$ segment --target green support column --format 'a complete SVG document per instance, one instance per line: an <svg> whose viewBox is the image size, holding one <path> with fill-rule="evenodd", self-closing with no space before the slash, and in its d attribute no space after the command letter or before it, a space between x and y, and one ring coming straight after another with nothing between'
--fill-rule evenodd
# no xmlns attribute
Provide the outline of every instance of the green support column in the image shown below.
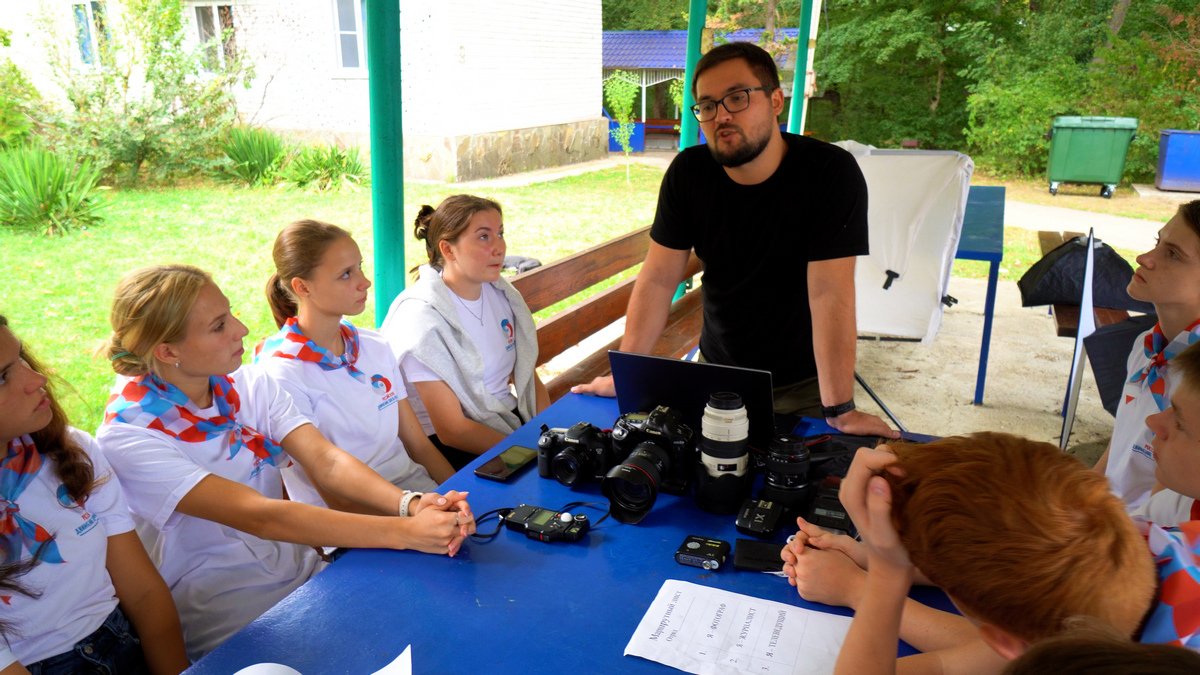
<svg viewBox="0 0 1200 675"><path fill-rule="evenodd" d="M685 149L697 144L697 139L699 130L698 123L691 111L691 107L696 103L692 91L692 83L695 66L701 56L700 52L702 32L705 26L707 7L707 0L690 0L685 72L683 108L681 112L681 131L680 150Z"/></svg>
<svg viewBox="0 0 1200 675"><path fill-rule="evenodd" d="M803 133L806 113L805 96L806 73L809 68L809 47L811 38L814 9L814 0L803 0L801 9L802 13L798 36L797 51L792 92L792 99L789 113L788 132L799 135Z"/></svg>
<svg viewBox="0 0 1200 675"><path fill-rule="evenodd" d="M394 299L405 287L405 265L403 211L403 141L402 134L400 13L399 0L366 0L365 9L366 46L369 75L369 96L372 199L373 218L376 327L380 325Z"/></svg>

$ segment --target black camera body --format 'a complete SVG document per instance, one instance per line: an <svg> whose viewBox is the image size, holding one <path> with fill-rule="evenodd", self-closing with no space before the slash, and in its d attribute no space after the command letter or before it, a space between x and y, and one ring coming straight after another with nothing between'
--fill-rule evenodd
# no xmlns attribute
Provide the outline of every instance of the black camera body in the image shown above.
<svg viewBox="0 0 1200 675"><path fill-rule="evenodd" d="M682 415L676 410L663 406L658 406L648 413L626 413L615 421L611 434L613 450L619 461L623 461L639 446L646 443L651 444L664 451L669 459L657 488L668 494L683 495L689 489L693 475L694 451L691 428L682 422Z"/></svg>
<svg viewBox="0 0 1200 675"><path fill-rule="evenodd" d="M562 485L572 486L589 482L599 482L617 461L610 434L587 422L579 422L567 429L542 427L542 432L537 445L538 469L539 475L544 478L556 478Z"/></svg>

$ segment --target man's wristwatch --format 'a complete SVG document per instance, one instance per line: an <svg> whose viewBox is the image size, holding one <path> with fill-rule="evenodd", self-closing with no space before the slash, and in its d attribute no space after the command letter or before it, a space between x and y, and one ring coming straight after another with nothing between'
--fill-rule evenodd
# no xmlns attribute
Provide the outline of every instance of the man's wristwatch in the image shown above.
<svg viewBox="0 0 1200 675"><path fill-rule="evenodd" d="M822 406L822 414L826 419L839 417L840 416L856 409L855 401L852 399L848 401L834 406Z"/></svg>

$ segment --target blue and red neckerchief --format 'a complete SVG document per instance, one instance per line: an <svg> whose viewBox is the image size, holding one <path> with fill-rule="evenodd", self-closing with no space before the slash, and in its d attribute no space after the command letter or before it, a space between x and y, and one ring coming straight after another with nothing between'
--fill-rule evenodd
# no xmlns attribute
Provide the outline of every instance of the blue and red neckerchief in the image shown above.
<svg viewBox="0 0 1200 675"><path fill-rule="evenodd" d="M357 328L344 319L340 324L340 332L345 344L345 351L340 357L314 343L300 331L297 317L290 317L278 333L265 340L255 353L254 362L258 363L260 359L273 357L294 359L318 364L323 370L329 371L345 368L352 377L365 384L371 384L371 379L355 366L360 352L360 342Z"/></svg>
<svg viewBox="0 0 1200 675"><path fill-rule="evenodd" d="M31 556L39 557L42 562L55 563L63 562L52 535L42 527L22 516L17 501L29 484L33 482L45 464L32 439L28 434L8 442L6 454L0 465L0 508L4 509L0 523L0 537L4 550L4 564L13 564L21 559L23 549L28 549Z"/></svg>
<svg viewBox="0 0 1200 675"><path fill-rule="evenodd" d="M1131 377L1129 383L1134 384L1145 381L1145 385L1151 393L1160 411L1164 410L1171 405L1166 390L1166 383L1161 370L1172 359L1193 343L1200 341L1200 320L1198 320L1169 342L1162 331L1161 324L1156 323L1151 332L1144 339L1144 353L1150 363Z"/></svg>
<svg viewBox="0 0 1200 675"><path fill-rule="evenodd" d="M1168 529L1151 525L1148 541L1155 558L1161 589L1161 598L1149 617L1141 638L1142 643L1176 645L1200 651L1200 521L1188 521Z"/></svg>
<svg viewBox="0 0 1200 675"><path fill-rule="evenodd" d="M236 417L240 407L240 400L231 376L210 376L210 387L218 415L204 418L194 403L177 387L151 374L130 379L124 383L118 382L105 410L104 424L124 423L158 431L183 442L198 443L228 435L230 442L230 459L234 458L242 447L249 448L254 455L272 466L280 466L276 459L284 450L278 443L250 426L237 422Z"/></svg>

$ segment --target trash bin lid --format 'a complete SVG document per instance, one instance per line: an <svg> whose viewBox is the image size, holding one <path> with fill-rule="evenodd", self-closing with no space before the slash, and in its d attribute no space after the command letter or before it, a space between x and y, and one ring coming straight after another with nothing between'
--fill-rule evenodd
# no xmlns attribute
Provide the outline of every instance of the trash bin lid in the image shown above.
<svg viewBox="0 0 1200 675"><path fill-rule="evenodd" d="M1055 118L1053 128L1129 129L1136 129L1138 125L1138 118L1116 117L1082 116L1060 116Z"/></svg>
<svg viewBox="0 0 1200 675"><path fill-rule="evenodd" d="M1162 135L1170 135L1174 134L1185 135L1200 135L1200 131L1192 130L1166 129L1163 129L1158 132Z"/></svg>

